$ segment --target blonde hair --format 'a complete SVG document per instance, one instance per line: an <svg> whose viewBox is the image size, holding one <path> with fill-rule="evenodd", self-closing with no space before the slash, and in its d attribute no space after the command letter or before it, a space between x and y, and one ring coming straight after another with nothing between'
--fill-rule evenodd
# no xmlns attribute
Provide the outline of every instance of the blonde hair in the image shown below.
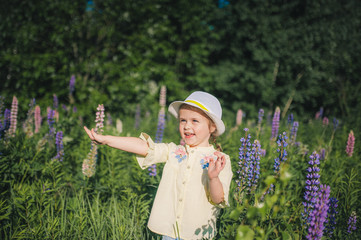
<svg viewBox="0 0 361 240"><path fill-rule="evenodd" d="M207 118L209 121L210 125L213 124L216 128L216 126L212 119L202 110L196 107L186 104L182 104L179 108L179 110L184 109L191 110L196 112ZM212 142L216 147L217 151L223 152L221 145L216 142L217 137L213 134L217 131L217 129L212 133L211 134L210 138Z"/></svg>

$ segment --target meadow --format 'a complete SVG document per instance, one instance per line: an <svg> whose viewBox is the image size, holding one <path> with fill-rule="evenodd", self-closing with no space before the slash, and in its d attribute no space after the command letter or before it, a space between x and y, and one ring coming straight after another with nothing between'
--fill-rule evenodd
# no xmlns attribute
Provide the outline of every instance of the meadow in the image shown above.
<svg viewBox="0 0 361 240"><path fill-rule="evenodd" d="M141 170L138 166L134 155L104 146L94 145L83 130L84 125L95 128L106 134L121 136L137 136L142 132L146 132L159 142L180 142L176 120L164 111L165 99L161 100L159 112L149 112L139 107L135 116L118 116L99 103L99 107L85 117L78 112L70 94L67 103L58 102L55 94L52 106L40 108L32 99L27 109L19 108L16 96L12 99L1 98L0 182L0 233L1 239L161 239L146 228L148 217L162 172L162 165L157 165L155 169ZM360 148L359 139L352 138L353 130L340 119L324 116L322 107L312 118L296 116L284 109L260 109L257 119L248 118L240 112L237 119L225 119L227 131L217 140L231 157L234 176L230 193L230 206L223 209L217 224L218 230L217 239L356 239L361 235L358 218L360 211Z"/></svg>

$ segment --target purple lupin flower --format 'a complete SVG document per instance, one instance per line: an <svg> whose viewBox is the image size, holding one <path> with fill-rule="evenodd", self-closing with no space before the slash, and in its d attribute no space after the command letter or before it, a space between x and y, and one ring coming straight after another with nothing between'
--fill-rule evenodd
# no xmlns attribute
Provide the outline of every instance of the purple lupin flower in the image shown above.
<svg viewBox="0 0 361 240"><path fill-rule="evenodd" d="M277 149L278 154L277 158L275 158L274 168L274 172L277 174L279 174L280 169L280 165L281 163L286 161L287 159L287 153L286 148L288 145L287 141L286 140L288 139L285 131L283 134L280 134L277 141L278 148Z"/></svg>
<svg viewBox="0 0 361 240"><path fill-rule="evenodd" d="M162 107L161 108L158 115L158 119L157 130L155 139L155 143L160 143L162 142L165 125L165 109L166 108ZM153 164L148 168L150 177L151 176L156 176L157 174L156 164Z"/></svg>
<svg viewBox="0 0 361 240"><path fill-rule="evenodd" d="M333 118L333 122L334 130L335 132L339 124L339 120L335 118Z"/></svg>
<svg viewBox="0 0 361 240"><path fill-rule="evenodd" d="M260 199L262 202L264 200L265 196L273 192L274 190L274 186L275 188L274 184L270 184L270 185L267 189L262 195Z"/></svg>
<svg viewBox="0 0 361 240"><path fill-rule="evenodd" d="M271 139L273 139L277 137L279 128L280 113L280 109L281 108L277 107L274 114L272 122L272 130Z"/></svg>
<svg viewBox="0 0 361 240"><path fill-rule="evenodd" d="M259 135L261 131L262 126L262 122L264 114L264 110L262 109L263 108L259 109L258 115L258 119L257 130L258 128L256 137L258 140Z"/></svg>
<svg viewBox="0 0 361 240"><path fill-rule="evenodd" d="M63 160L64 153L63 140L63 133L62 131L58 131L56 134L56 144L57 154L52 160L64 161Z"/></svg>
<svg viewBox="0 0 361 240"><path fill-rule="evenodd" d="M338 200L335 198L331 197L329 200L329 204L328 202L329 207L327 215L327 219L325 222L325 235L326 235L330 238L332 238L333 232L335 228L336 224L336 216L338 213L337 209L338 205Z"/></svg>
<svg viewBox="0 0 361 240"><path fill-rule="evenodd" d="M69 92L71 96L75 90L75 82L76 78L75 80L75 75L72 75L69 83Z"/></svg>
<svg viewBox="0 0 361 240"><path fill-rule="evenodd" d="M351 130L349 134L346 148L346 152L349 157L351 157L353 154L355 139L355 137L353 131Z"/></svg>
<svg viewBox="0 0 361 240"><path fill-rule="evenodd" d="M37 133L40 131L41 123L42 120L41 115L41 110L39 106L37 105L35 108L34 116L35 128L34 132Z"/></svg>
<svg viewBox="0 0 361 240"><path fill-rule="evenodd" d="M326 159L325 158L326 152L325 148L322 148L320 151L319 159L322 160Z"/></svg>
<svg viewBox="0 0 361 240"><path fill-rule="evenodd" d="M288 121L287 122L289 126L293 126L294 117L292 113L288 115Z"/></svg>
<svg viewBox="0 0 361 240"><path fill-rule="evenodd" d="M239 149L239 168L237 172L240 175L236 181L238 188L237 190L240 194L244 189L248 195L249 194L256 189L260 173L260 166L261 146L259 141L256 139L252 145L250 141L252 135L248 134L249 128L244 128L246 138L240 138L241 146Z"/></svg>
<svg viewBox="0 0 361 240"><path fill-rule="evenodd" d="M9 109L5 109L4 114L4 119L1 125L0 130L0 137L4 135L5 132L6 134L10 126L10 119L11 111Z"/></svg>
<svg viewBox="0 0 361 240"><path fill-rule="evenodd" d="M330 187L325 185L321 185L320 190L317 195L314 207L309 216L310 218L308 230L308 234L305 239L314 240L321 240L321 239L323 235L323 231L325 227L324 224L326 222L327 214L329 207L329 203Z"/></svg>
<svg viewBox="0 0 361 240"><path fill-rule="evenodd" d="M318 166L320 163L319 159L319 155L315 152L314 152L310 155L309 159L310 157L309 163L308 161L309 166L307 169L307 177L305 189L304 198L305 201L303 203L304 207L304 211L302 214L304 220L308 223L310 222L310 214L314 207L314 206L319 188L320 183L319 179L320 177L319 172L320 170Z"/></svg>
<svg viewBox="0 0 361 240"><path fill-rule="evenodd" d="M53 94L53 107L54 109L58 109L59 103L58 98L56 94Z"/></svg>
<svg viewBox="0 0 361 240"><path fill-rule="evenodd" d="M352 232L356 230L357 216L355 211L353 211L350 216L348 220L348 228L347 232L348 234L352 234Z"/></svg>
<svg viewBox="0 0 361 240"><path fill-rule="evenodd" d="M55 110L53 110L49 107L48 106L47 113L47 120L49 128L49 136L51 139L54 135L55 133L54 122L55 124L54 118L55 114Z"/></svg>
<svg viewBox="0 0 361 240"><path fill-rule="evenodd" d="M35 103L35 99L36 98L32 99L29 105L29 109L27 115L27 117L24 123L23 122L23 127L25 134L26 132L27 137L29 137L33 136L33 128L34 114L34 110L36 102Z"/></svg>
<svg viewBox="0 0 361 240"><path fill-rule="evenodd" d="M97 152L98 146L93 142L91 142L91 147L90 151L87 156L87 158L83 160L82 169L83 174L89 178L91 177L95 174L96 166ZM104 122L104 112L105 110L103 104L99 104L97 108L96 117L95 121L96 125L95 131L98 133L102 133L103 132Z"/></svg>
<svg viewBox="0 0 361 240"><path fill-rule="evenodd" d="M137 104L136 108L135 117L135 126L134 124L135 129L139 129L141 117L141 111L140 104Z"/></svg>
<svg viewBox="0 0 361 240"><path fill-rule="evenodd" d="M263 118L264 114L264 110L261 108L260 110L259 108L258 117L258 125L261 125L262 123Z"/></svg>
<svg viewBox="0 0 361 240"><path fill-rule="evenodd" d="M299 125L299 122L297 121L296 120L293 124L291 131L290 138L292 144L294 145L296 142L297 133Z"/></svg>
<svg viewBox="0 0 361 240"><path fill-rule="evenodd" d="M10 109L5 109L4 114L3 130L5 130L5 131L9 129L10 125L11 111Z"/></svg>
<svg viewBox="0 0 361 240"><path fill-rule="evenodd" d="M248 160L246 159L250 157L251 145L252 145L250 141L251 137L251 135L247 133L249 130L248 128L244 128L245 136L240 139L241 145L239 149L239 160L238 164L239 168L237 171L238 175L238 179L236 180L237 188L237 192L239 193L243 192L244 189L246 184L245 185L246 179L245 179L247 164Z"/></svg>

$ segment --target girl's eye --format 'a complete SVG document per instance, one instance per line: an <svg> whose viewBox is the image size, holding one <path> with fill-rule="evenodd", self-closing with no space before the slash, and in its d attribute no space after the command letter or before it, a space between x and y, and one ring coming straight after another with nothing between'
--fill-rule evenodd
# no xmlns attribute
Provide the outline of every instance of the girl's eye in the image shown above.
<svg viewBox="0 0 361 240"><path fill-rule="evenodd" d="M183 119L181 119L180 122L187 122Z"/></svg>
<svg viewBox="0 0 361 240"><path fill-rule="evenodd" d="M198 122L198 120L193 120L193 122Z"/></svg>

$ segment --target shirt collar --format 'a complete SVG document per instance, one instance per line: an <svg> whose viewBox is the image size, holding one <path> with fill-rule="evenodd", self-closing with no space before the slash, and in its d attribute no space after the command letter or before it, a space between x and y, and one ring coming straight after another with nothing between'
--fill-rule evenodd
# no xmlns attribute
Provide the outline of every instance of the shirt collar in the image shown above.
<svg viewBox="0 0 361 240"><path fill-rule="evenodd" d="M190 147L189 145L185 144L186 151L189 152L192 150L206 153L210 152L214 152L215 150L213 145L211 145L207 147Z"/></svg>

